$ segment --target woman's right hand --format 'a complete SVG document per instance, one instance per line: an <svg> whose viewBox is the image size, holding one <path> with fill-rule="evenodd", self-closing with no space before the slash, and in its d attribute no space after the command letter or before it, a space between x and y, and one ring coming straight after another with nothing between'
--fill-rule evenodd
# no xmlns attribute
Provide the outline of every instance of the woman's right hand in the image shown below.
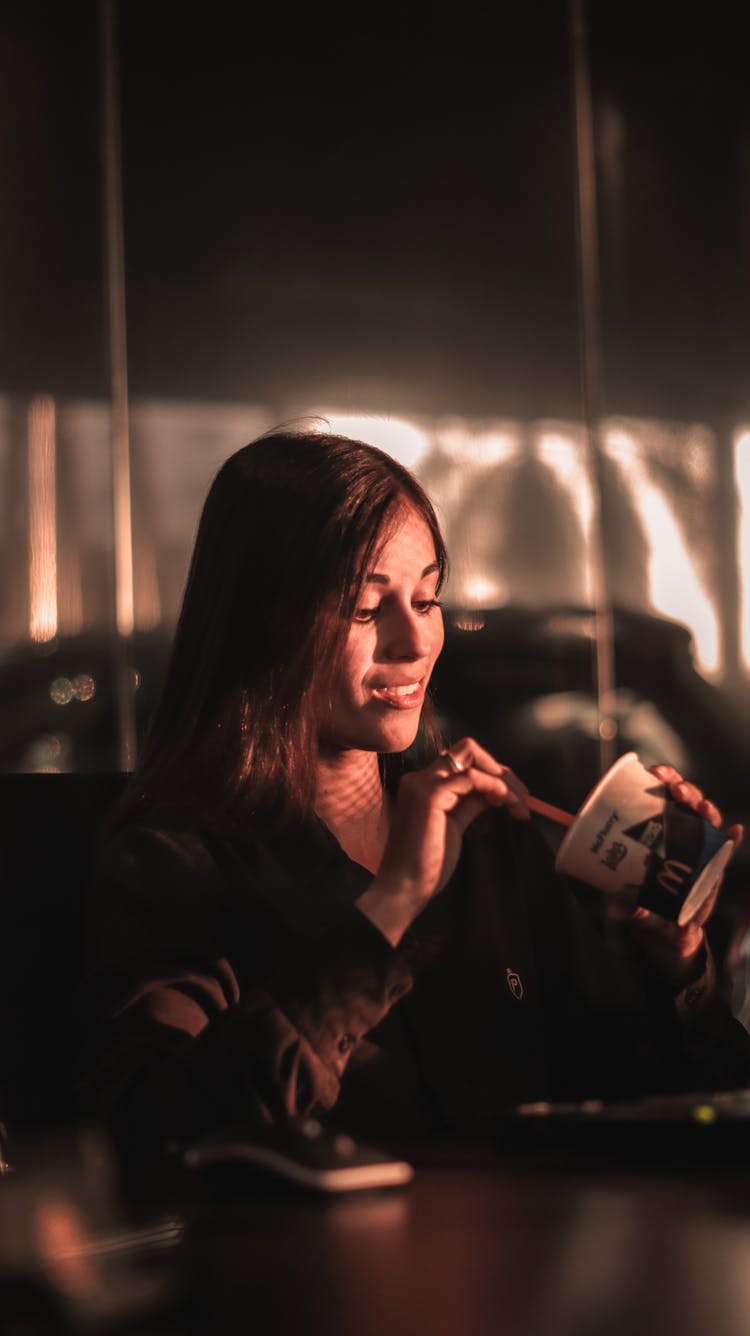
<svg viewBox="0 0 750 1336"><path fill-rule="evenodd" d="M490 806L507 806L511 815L524 821L530 817L525 786L509 767L503 765L469 736L458 741L421 771L409 773L401 780L385 851L375 879L356 903L394 946L434 894L442 889L454 871L460 853L463 834L470 823Z"/></svg>

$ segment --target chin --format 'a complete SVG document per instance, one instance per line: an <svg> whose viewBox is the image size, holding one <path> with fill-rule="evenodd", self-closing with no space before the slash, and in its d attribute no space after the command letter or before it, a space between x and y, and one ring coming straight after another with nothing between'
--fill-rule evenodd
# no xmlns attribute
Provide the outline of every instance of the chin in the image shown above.
<svg viewBox="0 0 750 1336"><path fill-rule="evenodd" d="M417 710L408 715L394 711L392 717L383 719L352 716L340 719L338 726L327 732L327 741L336 748L348 750L376 752L380 754L395 754L405 751L412 746L418 734L423 711Z"/></svg>
<svg viewBox="0 0 750 1336"><path fill-rule="evenodd" d="M419 730L419 718L413 725L408 727L401 726L379 730L380 739L374 749L383 754L396 754L405 751L413 745Z"/></svg>

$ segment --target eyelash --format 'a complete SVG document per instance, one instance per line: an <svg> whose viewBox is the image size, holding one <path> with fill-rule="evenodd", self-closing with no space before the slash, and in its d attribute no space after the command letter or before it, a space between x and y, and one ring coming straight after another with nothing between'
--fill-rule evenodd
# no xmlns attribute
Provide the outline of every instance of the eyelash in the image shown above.
<svg viewBox="0 0 750 1336"><path fill-rule="evenodd" d="M382 604L378 604L375 608L361 608L355 611L353 620L358 623L365 624L376 620L380 612ZM419 614L423 616L429 615L433 608L440 608L441 602L436 598L433 599L419 600L412 605Z"/></svg>

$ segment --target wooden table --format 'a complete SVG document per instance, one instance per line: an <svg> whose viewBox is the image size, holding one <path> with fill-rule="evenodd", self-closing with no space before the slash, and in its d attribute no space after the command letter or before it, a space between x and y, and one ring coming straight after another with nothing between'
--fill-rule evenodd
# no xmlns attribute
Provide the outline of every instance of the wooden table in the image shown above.
<svg viewBox="0 0 750 1336"><path fill-rule="evenodd" d="M174 1262L205 1307L204 1329L213 1336L262 1336L266 1333L326 1333L330 1336L646 1336L750 1336L750 1171L746 1168L642 1170L543 1156L507 1158L504 1162L421 1168L407 1190L324 1200L264 1198L210 1206L197 1212Z"/></svg>

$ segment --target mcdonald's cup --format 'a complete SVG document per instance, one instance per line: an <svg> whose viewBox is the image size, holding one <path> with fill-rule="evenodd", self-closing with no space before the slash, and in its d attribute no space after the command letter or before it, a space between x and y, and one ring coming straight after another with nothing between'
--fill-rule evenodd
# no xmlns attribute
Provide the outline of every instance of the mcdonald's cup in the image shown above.
<svg viewBox="0 0 750 1336"><path fill-rule="evenodd" d="M664 786L631 752L618 759L587 797L559 847L555 864L558 871L599 889L617 895L620 900L642 906L681 925L690 922L714 888L731 857L735 846L724 834L691 809L671 798Z"/></svg>

